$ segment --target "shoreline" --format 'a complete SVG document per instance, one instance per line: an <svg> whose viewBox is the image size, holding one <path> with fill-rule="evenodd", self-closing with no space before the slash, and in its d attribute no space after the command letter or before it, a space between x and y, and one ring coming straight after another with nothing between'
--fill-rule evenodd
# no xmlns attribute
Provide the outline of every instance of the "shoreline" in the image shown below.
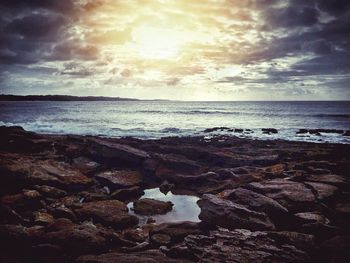
<svg viewBox="0 0 350 263"><path fill-rule="evenodd" d="M156 132L152 131L144 131L145 133L149 133L149 135L123 135L103 134L64 132L52 132L32 130L27 130L35 133L48 136L74 136L99 137L107 139L114 139L133 138L147 141L148 140L159 140L163 138L181 138L202 137L209 140L216 137L230 137L245 140L277 141L292 142L298 142L328 144L350 144L350 130L344 129L315 129L297 128L292 132L296 135L288 137L280 134L286 132L281 129L271 128L258 128L252 129L221 127L213 127L198 131L194 131L191 133L178 133L178 134L170 132L170 130L182 130L177 128L165 128L161 130L163 136L158 136ZM16 125L0 125L0 127L23 127ZM125 133L130 132L130 130L125 130ZM336 139L332 138L337 135ZM116 128L118 131L122 129ZM115 128L111 128L113 131Z"/></svg>
<svg viewBox="0 0 350 263"><path fill-rule="evenodd" d="M207 140L203 137L165 137L158 139L117 138L60 134L40 134L25 131L20 127L0 127L0 208L3 216L0 220L0 241L6 245L0 257L3 261L30 262L108 262L152 261L165 262L214 262L219 258L225 261L260 262L344 262L349 257L350 237L350 185L348 173L350 169L350 144L304 142L300 141L248 139L230 136L218 136ZM184 197L192 193L199 198L197 204L200 209L199 222L167 222L159 224L154 220L158 215L171 213L180 208L169 201L160 201L156 196L140 199L146 189L159 189L163 193L170 193ZM139 214L148 217L146 224L139 226ZM132 201L135 209L131 215L126 207Z"/></svg>

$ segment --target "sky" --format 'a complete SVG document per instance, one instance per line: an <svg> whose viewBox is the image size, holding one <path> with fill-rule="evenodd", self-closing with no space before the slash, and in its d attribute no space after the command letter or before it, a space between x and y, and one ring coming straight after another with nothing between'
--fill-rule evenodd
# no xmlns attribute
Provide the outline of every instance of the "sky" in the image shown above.
<svg viewBox="0 0 350 263"><path fill-rule="evenodd" d="M114 96L145 99L205 100L350 100L350 0L152 0L4 0L0 0L0 93L24 95L29 94L64 94L84 96L91 95Z"/></svg>

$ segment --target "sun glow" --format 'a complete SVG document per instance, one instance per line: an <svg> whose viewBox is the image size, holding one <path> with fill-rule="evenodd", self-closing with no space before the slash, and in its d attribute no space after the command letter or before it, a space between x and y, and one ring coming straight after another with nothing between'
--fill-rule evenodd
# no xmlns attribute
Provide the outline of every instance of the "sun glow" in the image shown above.
<svg viewBox="0 0 350 263"><path fill-rule="evenodd" d="M159 27L149 26L141 26L136 28L132 32L132 37L133 43L137 53L141 58L148 59L178 59L181 55L181 48L184 42L184 37L179 31Z"/></svg>

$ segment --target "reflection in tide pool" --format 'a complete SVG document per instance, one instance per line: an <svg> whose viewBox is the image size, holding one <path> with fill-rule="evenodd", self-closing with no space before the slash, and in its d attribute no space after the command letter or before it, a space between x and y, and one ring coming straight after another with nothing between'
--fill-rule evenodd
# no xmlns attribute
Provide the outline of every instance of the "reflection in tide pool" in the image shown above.
<svg viewBox="0 0 350 263"><path fill-rule="evenodd" d="M131 202L127 205L129 209L129 213L137 216L140 221L140 225L146 224L148 218L151 217L155 220L157 224L164 223L186 221L198 222L200 221L198 217L200 210L199 206L197 205L198 197L189 195L176 195L169 192L166 195L159 190L159 188L154 188L145 190L145 194L140 198L151 198L162 201L171 201L174 205L172 211L168 212L167 214L161 215L144 216L135 214L133 210L133 202Z"/></svg>

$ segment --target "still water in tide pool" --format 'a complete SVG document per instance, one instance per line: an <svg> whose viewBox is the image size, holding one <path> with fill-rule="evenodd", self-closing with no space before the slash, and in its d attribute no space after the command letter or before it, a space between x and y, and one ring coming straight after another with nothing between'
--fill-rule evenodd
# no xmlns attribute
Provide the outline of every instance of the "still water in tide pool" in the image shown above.
<svg viewBox="0 0 350 263"><path fill-rule="evenodd" d="M166 194L162 193L157 187L152 189L146 189L144 195L140 198L150 198L162 201L171 201L174 205L172 211L168 212L167 214L161 215L144 216L135 214L133 210L133 202L131 202L127 205L129 209L129 213L135 215L139 218L139 225L143 225L146 224L148 218L151 217L155 220L157 224L164 223L178 222L185 221L199 222L200 221L198 217L200 210L199 206L197 205L198 197L189 195L177 195L170 192Z"/></svg>

